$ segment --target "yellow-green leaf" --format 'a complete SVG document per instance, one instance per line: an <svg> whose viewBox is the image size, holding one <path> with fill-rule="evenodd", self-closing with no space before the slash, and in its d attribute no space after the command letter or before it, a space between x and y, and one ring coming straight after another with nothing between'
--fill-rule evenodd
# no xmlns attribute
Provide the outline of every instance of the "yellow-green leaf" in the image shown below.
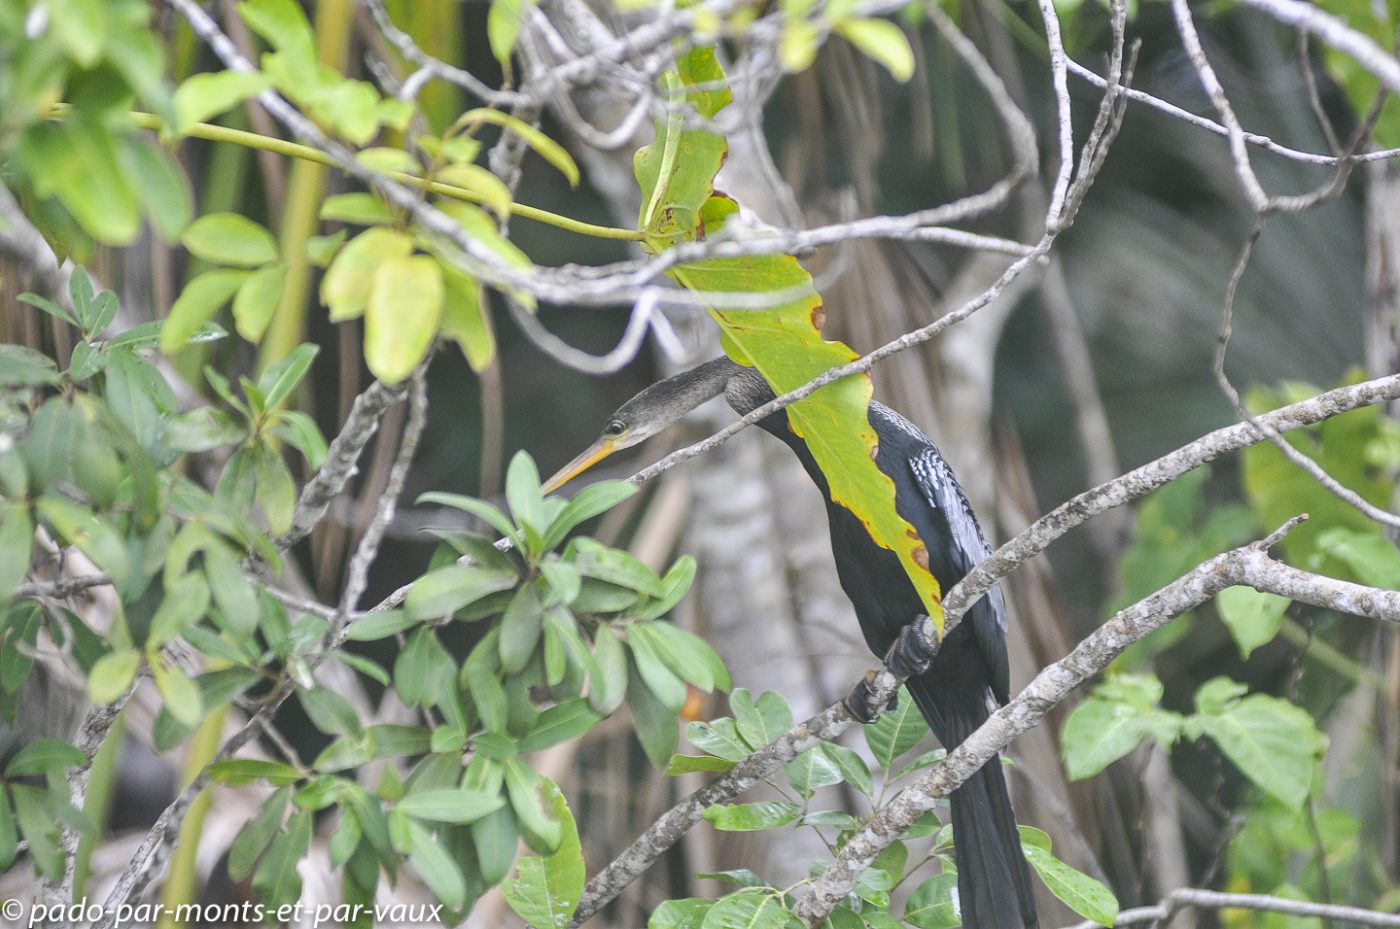
<svg viewBox="0 0 1400 929"><path fill-rule="evenodd" d="M915 65L913 52L905 33L894 23L885 19L868 18L844 20L836 23L834 29L864 54L882 65L900 82L906 82L912 77Z"/></svg>
<svg viewBox="0 0 1400 929"><path fill-rule="evenodd" d="M678 266L670 274L686 287L703 292L749 294L782 291L797 294L773 309L756 311L717 301L710 311L722 329L726 349L735 360L755 365L778 394L799 387L825 371L858 357L846 344L821 339L822 303L808 274L792 256L770 255L709 260ZM874 542L896 553L931 619L942 629L941 591L928 566L927 549L912 526L896 512L894 482L875 466L876 435L867 418L872 389L868 375L862 374L829 385L786 409L792 429L803 438L828 482L832 500L850 510L864 525ZM645 204L641 225L649 250L660 251L677 241L697 238L697 231L713 235L738 208L731 199L713 194L713 178L725 156L725 139L703 130L683 129L674 120L659 123L655 141L637 154L635 164ZM678 59L678 73L666 83L691 88L684 99L704 117L713 117L730 99L722 84L724 76L711 48L697 48Z"/></svg>
<svg viewBox="0 0 1400 929"><path fill-rule="evenodd" d="M321 299L329 308L331 321L336 322L355 318L361 315L369 301L372 282L381 263L391 258L404 258L410 255L413 247L412 241L406 234L384 227L376 227L365 231L340 249L323 278L321 286Z"/></svg>
<svg viewBox="0 0 1400 929"><path fill-rule="evenodd" d="M223 71L212 73L196 73L183 82L175 92L173 101L178 123L174 128L177 134L185 134L196 124L228 110L269 86L271 82L260 72Z"/></svg>
<svg viewBox="0 0 1400 929"><path fill-rule="evenodd" d="M498 216L505 217L509 216L512 204L512 196L508 187L492 172L478 165L470 164L455 164L447 166L437 173L437 178L440 182L464 189L480 199L483 204L493 210Z"/></svg>
<svg viewBox="0 0 1400 929"><path fill-rule="evenodd" d="M225 212L201 216L188 226L180 238L181 242L193 255L215 263L240 267L257 267L277 259L278 249L276 240L266 228L240 214Z"/></svg>
<svg viewBox="0 0 1400 929"><path fill-rule="evenodd" d="M441 268L443 274L444 294L441 326L442 336L457 342L473 371L479 373L489 367L494 359L496 350L495 337L487 310L481 298L481 285L477 280L449 265L443 264Z"/></svg>
<svg viewBox="0 0 1400 929"><path fill-rule="evenodd" d="M169 315L160 331L159 348L168 355L183 347L196 332L217 313L242 285L252 272L244 270L228 269L216 269L199 275L190 281L172 306Z"/></svg>
<svg viewBox="0 0 1400 929"><path fill-rule="evenodd" d="M483 122L495 124L513 132L538 154L564 174L572 186L577 186L580 180L580 172L574 160L560 144L535 127L514 116L498 110L481 108L466 112L456 121L460 126ZM492 9L500 5L501 0L497 0Z"/></svg>
<svg viewBox="0 0 1400 929"><path fill-rule="evenodd" d="M386 384L394 384L408 376L425 355L437 330L443 302L443 278L438 262L429 255L389 258L380 264L374 276L366 314L365 337L365 358L370 371Z"/></svg>
<svg viewBox="0 0 1400 929"><path fill-rule="evenodd" d="M238 334L251 342L258 343L265 332L278 305L287 271L286 265L273 264L256 271L241 284L233 300L232 312Z"/></svg>

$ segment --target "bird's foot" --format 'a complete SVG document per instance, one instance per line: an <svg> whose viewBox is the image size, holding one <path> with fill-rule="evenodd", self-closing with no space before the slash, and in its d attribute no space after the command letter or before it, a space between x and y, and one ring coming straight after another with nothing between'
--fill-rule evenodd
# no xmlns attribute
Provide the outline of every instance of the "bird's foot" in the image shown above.
<svg viewBox="0 0 1400 929"><path fill-rule="evenodd" d="M870 724L875 722L883 712L896 709L898 702L898 693L892 694L882 709L877 703L874 687L876 676L875 672L868 672L865 677L854 686L843 702L847 709L854 718L863 724Z"/></svg>
<svg viewBox="0 0 1400 929"><path fill-rule="evenodd" d="M938 643L930 639L924 630L927 617L922 615L901 629L898 637L885 656L884 662L887 669L893 674L902 679L918 676L928 670L932 660L937 655L939 648Z"/></svg>

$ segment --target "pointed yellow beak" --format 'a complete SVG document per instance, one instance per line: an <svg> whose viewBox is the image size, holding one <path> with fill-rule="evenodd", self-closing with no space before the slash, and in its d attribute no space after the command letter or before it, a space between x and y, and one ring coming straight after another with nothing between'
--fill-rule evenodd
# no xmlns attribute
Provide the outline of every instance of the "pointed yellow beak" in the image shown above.
<svg viewBox="0 0 1400 929"><path fill-rule="evenodd" d="M597 441L546 481L542 489L546 493L551 493L575 477L618 450L616 441L608 436Z"/></svg>

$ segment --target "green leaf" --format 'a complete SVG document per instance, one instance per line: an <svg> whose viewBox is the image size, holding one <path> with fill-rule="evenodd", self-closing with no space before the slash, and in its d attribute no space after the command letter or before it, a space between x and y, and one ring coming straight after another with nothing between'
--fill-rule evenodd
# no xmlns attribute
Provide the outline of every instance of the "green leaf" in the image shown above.
<svg viewBox="0 0 1400 929"><path fill-rule="evenodd" d="M51 316L77 328L81 328L80 323L66 310L43 296L28 292L23 292L18 295L16 299L37 308Z"/></svg>
<svg viewBox="0 0 1400 929"><path fill-rule="evenodd" d="M638 488L623 481L601 481L587 486L573 497L550 525L545 533L544 549L553 549L578 525L609 510L635 494Z"/></svg>
<svg viewBox="0 0 1400 929"><path fill-rule="evenodd" d="M1278 633L1283 616L1291 602L1288 598L1258 591L1246 586L1234 586L1221 591L1217 596L1216 605L1221 618L1229 630L1239 649L1243 658L1247 658L1256 648L1271 641Z"/></svg>
<svg viewBox="0 0 1400 929"><path fill-rule="evenodd" d="M539 596L534 586L527 584L519 589L512 598L502 618L500 629L499 652L503 669L510 674L522 671L534 653L543 628L543 611Z"/></svg>
<svg viewBox="0 0 1400 929"><path fill-rule="evenodd" d="M89 378L103 369L107 362L107 354L100 348L95 348L91 343L82 342L74 347L71 358L69 373L70 379L75 382L81 382Z"/></svg>
<svg viewBox="0 0 1400 929"><path fill-rule="evenodd" d="M4 770L6 779L53 772L59 773L68 768L82 765L88 760L83 752L68 743L56 739L40 738L23 747L9 760Z"/></svg>
<svg viewBox="0 0 1400 929"><path fill-rule="evenodd" d="M863 759L851 749L832 743L825 743L818 747L835 765L845 781L870 798L873 794L873 780L868 767Z"/></svg>
<svg viewBox="0 0 1400 929"><path fill-rule="evenodd" d="M1308 794L1312 782L1314 765L1325 749L1327 741L1307 712L1287 701L1263 694L1255 694L1239 698L1242 686L1225 678L1216 678L1202 686L1196 697L1197 714L1187 719L1187 734L1194 736L1205 735L1211 738L1236 767L1260 788L1294 810L1300 809Z"/></svg>
<svg viewBox="0 0 1400 929"><path fill-rule="evenodd" d="M237 787L246 785L258 780L264 780L275 786L290 785L301 779L298 770L287 763L257 759L229 759L211 764L209 768L210 776L215 782Z"/></svg>
<svg viewBox="0 0 1400 929"><path fill-rule="evenodd" d="M1022 834L1022 847L1026 860L1030 863L1046 886L1054 895L1078 914L1107 927L1112 927L1117 919L1119 908L1118 901L1107 887L1095 879L1074 869L1057 858L1050 852L1049 839L1042 831L1020 826Z"/></svg>
<svg viewBox="0 0 1400 929"><path fill-rule="evenodd" d="M902 917L903 921L919 929L949 929L961 925L961 919L954 906L953 897L957 883L957 873L949 869L921 883L909 897Z"/></svg>
<svg viewBox="0 0 1400 929"><path fill-rule="evenodd" d="M534 462L527 453L520 451L513 457L508 468L505 489L512 516L520 523L541 533L545 530L543 502L538 471Z"/></svg>
<svg viewBox="0 0 1400 929"><path fill-rule="evenodd" d="M876 760L885 771L890 771L895 760L917 744L928 733L928 727L907 689L901 687L897 709L885 712L874 724L863 727L865 738Z"/></svg>
<svg viewBox="0 0 1400 929"><path fill-rule="evenodd" d="M296 498L295 483L280 453L264 440L256 445L255 471L257 486L257 499L261 503L267 519L269 528L275 536L285 535L290 529L295 512Z"/></svg>
<svg viewBox="0 0 1400 929"><path fill-rule="evenodd" d="M264 395L267 408L277 407L302 380L320 350L318 345L304 343L296 347L283 358L269 366L258 379L258 386Z"/></svg>
<svg viewBox="0 0 1400 929"><path fill-rule="evenodd" d="M560 840L553 854L542 857L531 856L520 860L515 878L502 883L502 893L509 905L528 925L541 929L564 929L569 923L578 905L584 887L585 867L575 821L562 792L552 780L541 778L541 790L560 825Z"/></svg>
<svg viewBox="0 0 1400 929"><path fill-rule="evenodd" d="M805 798L810 798L816 789L841 783L842 775L834 762L818 746L804 752L785 766L785 772L792 786Z"/></svg>
<svg viewBox="0 0 1400 929"><path fill-rule="evenodd" d="M192 572L183 576L171 587L167 589L152 619L145 643L148 649L160 648L181 635L187 627L192 626L207 613L210 603L210 588L201 572Z"/></svg>
<svg viewBox="0 0 1400 929"><path fill-rule="evenodd" d="M722 831L757 831L775 828L792 822L801 815L802 807L796 803L766 801L746 804L716 804L704 810L703 818Z"/></svg>
<svg viewBox="0 0 1400 929"><path fill-rule="evenodd" d="M176 89L173 100L177 121L174 131L180 135L186 134L198 123L225 112L270 86L267 76L255 71L222 71L197 73L188 78Z"/></svg>
<svg viewBox="0 0 1400 929"><path fill-rule="evenodd" d="M137 183L141 193L141 202L153 225L165 241L174 242L192 219L193 204L189 183L178 164L169 153L137 139L126 139L119 151L130 178ZM105 328L105 324L88 326L90 332L99 333ZM111 293L109 302L114 316L116 308L116 296Z"/></svg>
<svg viewBox="0 0 1400 929"><path fill-rule="evenodd" d="M564 837L563 821L555 810L554 795L542 796L549 781L541 777L518 757L512 757L505 761L505 780L511 805L526 842L537 851L551 855L561 847Z"/></svg>
<svg viewBox="0 0 1400 929"><path fill-rule="evenodd" d="M31 561L33 542L33 522L28 508L23 501L0 502L0 550L0 602L8 601L27 574Z"/></svg>
<svg viewBox="0 0 1400 929"><path fill-rule="evenodd" d="M678 754L673 754L664 772L665 776L676 776L682 774L696 772L726 772L732 770L735 766L735 762L727 759L707 755L697 756Z"/></svg>
<svg viewBox="0 0 1400 929"><path fill-rule="evenodd" d="M634 728L645 753L655 767L663 768L673 753L677 743L677 715L655 696L638 673L628 673L626 686L627 702L633 718Z"/></svg>
<svg viewBox="0 0 1400 929"><path fill-rule="evenodd" d="M1149 734L1148 718L1125 703L1091 697L1075 708L1067 719L1062 733L1061 750L1070 780L1078 780L1095 775L1136 748Z"/></svg>
<svg viewBox="0 0 1400 929"><path fill-rule="evenodd" d="M533 126L503 111L483 108L466 112L456 121L460 126L484 122L496 124L515 134L538 154L555 167L568 179L571 187L577 187L580 180L580 173L577 165L564 147ZM491 7L493 15L502 0L496 0Z"/></svg>
<svg viewBox="0 0 1400 929"><path fill-rule="evenodd" d="M784 929L789 923L790 915L784 906L781 896L769 889L745 889L720 899L708 910L701 924L701 929Z"/></svg>
<svg viewBox="0 0 1400 929"><path fill-rule="evenodd" d="M285 410L280 413L278 424L269 431L275 436L300 451L311 469L319 469L324 463L328 454L328 446L314 419L304 412L297 410Z"/></svg>
<svg viewBox="0 0 1400 929"><path fill-rule="evenodd" d="M84 69L93 68L100 61L110 26L110 19L106 5L98 0L58 0L48 4L48 12L53 36L61 47Z"/></svg>
<svg viewBox="0 0 1400 929"><path fill-rule="evenodd" d="M1344 529L1332 529L1320 534L1317 539L1317 548L1344 562L1362 583L1388 590L1400 590L1400 550L1386 538L1374 532L1360 532Z"/></svg>
<svg viewBox="0 0 1400 929"><path fill-rule="evenodd" d="M444 288L441 330L443 337L457 342L474 373L480 374L492 364L496 355L496 342L487 307L483 304L480 282L447 264L441 264Z"/></svg>
<svg viewBox="0 0 1400 929"><path fill-rule="evenodd" d="M438 172L437 178L441 183L462 189L489 209L499 217L509 217L513 201L510 189L491 171L476 164L459 163L446 166Z"/></svg>
<svg viewBox="0 0 1400 929"><path fill-rule="evenodd" d="M915 65L914 55L908 39L902 29L894 23L883 19L843 19L834 24L834 29L865 55L885 67L897 81L906 82L913 76Z"/></svg>
<svg viewBox="0 0 1400 929"><path fill-rule="evenodd" d="M730 694L730 703L739 732L752 748L757 749L767 746L793 727L793 717L786 701L781 695L771 691L763 693L757 701L753 701L746 689L738 688Z"/></svg>
<svg viewBox="0 0 1400 929"><path fill-rule="evenodd" d="M395 384L408 376L425 356L436 334L443 300L442 275L436 260L425 255L386 258L380 262L373 275L365 317L365 358L370 371L386 384Z"/></svg>
<svg viewBox="0 0 1400 929"><path fill-rule="evenodd" d="M36 503L39 516L55 530L65 542L76 546L119 584L126 578L130 567L129 556L122 538L108 525L97 518L85 508L64 497L53 494L45 494Z"/></svg>
<svg viewBox="0 0 1400 929"><path fill-rule="evenodd" d="M437 898L451 909L459 909L466 904L466 887L460 868L431 833L416 821L409 820L410 851L409 856L415 868Z"/></svg>
<svg viewBox="0 0 1400 929"><path fill-rule="evenodd" d="M328 306L332 323L359 317L364 313L370 299L373 282L379 266L391 258L407 258L413 251L413 242L406 234L384 227L375 227L358 235L339 250L322 279L320 294L322 301Z"/></svg>
<svg viewBox="0 0 1400 929"><path fill-rule="evenodd" d="M243 270L216 269L199 275L189 282L174 303L160 331L159 346L164 353L172 354L186 345L194 334L210 321L223 305L229 301L249 277L250 272Z"/></svg>
<svg viewBox="0 0 1400 929"><path fill-rule="evenodd" d="M715 901L697 898L684 898L664 901L653 910L647 921L646 929L699 929L705 916Z"/></svg>
<svg viewBox="0 0 1400 929"><path fill-rule="evenodd" d="M202 694L199 688L185 672L173 664L167 664L163 658L152 657L149 666L157 688L162 697L165 710L177 721L192 729L198 726L203 719L205 711Z"/></svg>
<svg viewBox="0 0 1400 929"><path fill-rule="evenodd" d="M594 710L603 716L608 716L620 705L626 694L628 686L628 665L625 652L621 642L607 625L599 625L594 634L594 657L600 672L599 677L590 681L589 701Z"/></svg>
<svg viewBox="0 0 1400 929"><path fill-rule="evenodd" d="M687 738L698 747L711 754L732 762L739 762L752 752L751 748L740 735L734 719L722 718L710 722L694 721L687 726Z"/></svg>
<svg viewBox="0 0 1400 929"><path fill-rule="evenodd" d="M219 610L223 626L232 634L241 639L251 638L256 629L259 611L255 589L252 583L242 572L236 552L227 545L219 542L212 542L204 547L204 568L210 591Z"/></svg>
<svg viewBox="0 0 1400 929"><path fill-rule="evenodd" d="M525 11L531 4L531 0L492 0L487 19L487 32L490 48L506 73L510 74L510 59L519 34L521 21Z"/></svg>
<svg viewBox="0 0 1400 929"><path fill-rule="evenodd" d="M452 564L433 570L414 582L405 600L405 613L410 620L432 619L450 615L492 593L512 589L519 581L519 576L513 572L484 568L473 565Z"/></svg>
<svg viewBox="0 0 1400 929"><path fill-rule="evenodd" d="M570 739L578 738L591 729L602 718L590 709L585 699L578 698L558 704L543 711L529 733L520 740L518 750L522 752L533 751L551 746Z"/></svg>
<svg viewBox="0 0 1400 929"><path fill-rule="evenodd" d="M339 694L322 686L318 686L311 689L298 689L297 696L300 704L314 725L323 732L340 735L354 735L361 732L361 724L357 713L347 699Z"/></svg>
<svg viewBox="0 0 1400 929"><path fill-rule="evenodd" d="M320 217L324 220L338 221L366 226L374 226L393 223L393 212L385 202L368 192L353 192L327 197L320 208Z"/></svg>
<svg viewBox="0 0 1400 929"><path fill-rule="evenodd" d="M88 688L89 696L95 704L111 704L122 696L134 680L141 661L141 653L131 648L113 650L98 660L93 667L88 679Z"/></svg>
<svg viewBox="0 0 1400 929"><path fill-rule="evenodd" d="M498 794L490 794L460 789L435 789L409 794L397 803L395 808L414 818L444 823L471 823L503 807L505 800Z"/></svg>
<svg viewBox="0 0 1400 929"><path fill-rule="evenodd" d="M255 268L277 260L279 255L276 239L266 228L241 214L225 212L202 215L188 226L180 238L181 244L195 256L217 264L248 268Z"/></svg>
<svg viewBox="0 0 1400 929"><path fill-rule="evenodd" d="M125 171L119 162L114 142L120 138L93 116L76 111L61 123L44 123L31 126L19 136L18 150L32 182L35 193L41 197L56 197L87 234L107 244L120 246L132 244L140 229L139 202Z"/></svg>
<svg viewBox="0 0 1400 929"><path fill-rule="evenodd" d="M253 878L253 889L259 901L271 909L296 901L301 896L301 879L296 865L308 854L313 822L313 813L309 810L301 810L294 815L288 823L286 832L275 835Z"/></svg>
<svg viewBox="0 0 1400 929"><path fill-rule="evenodd" d="M233 299L232 312L237 332L245 339L256 344L261 340L275 314L284 286L288 269L283 264L270 264L252 273L239 287Z"/></svg>
<svg viewBox="0 0 1400 929"><path fill-rule="evenodd" d="M421 621L400 610L388 610L370 614L354 621L348 628L348 638L353 641L375 641L396 634L414 626Z"/></svg>
<svg viewBox="0 0 1400 929"><path fill-rule="evenodd" d="M670 669L662 658L660 646L650 638L644 624L629 627L629 636L634 668L650 692L674 715L679 714L685 704L687 692L684 682Z"/></svg>

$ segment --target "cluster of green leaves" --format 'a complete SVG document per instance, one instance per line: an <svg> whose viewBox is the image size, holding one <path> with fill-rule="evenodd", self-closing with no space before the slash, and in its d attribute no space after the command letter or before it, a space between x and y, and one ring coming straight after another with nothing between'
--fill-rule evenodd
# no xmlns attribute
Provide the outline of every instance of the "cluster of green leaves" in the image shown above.
<svg viewBox="0 0 1400 929"><path fill-rule="evenodd" d="M159 322L108 335L119 308L113 292L97 291L80 268L72 275L70 293L74 313L31 293L20 298L74 329L77 339L66 371L37 350L0 346L0 509L0 712L13 721L40 634L61 645L74 659L96 703L116 701L146 670L164 701L154 735L157 746L168 747L187 737L208 713L261 681L261 668L291 654L294 635L309 632L289 625L285 612L246 576L241 563L251 554L275 571L280 556L264 528L249 517L255 495L272 523L290 520L292 480L274 437L324 454L324 440L304 414L269 411L292 391L315 353L306 346L266 372L257 384L244 381L245 404L233 401L242 419L204 408L181 414L167 380L149 360L161 335ZM32 565L36 526L64 547L71 546L110 578L119 606L109 628L98 632L73 612L13 597ZM219 487L212 495L180 472L184 453L234 446ZM51 866L38 830L72 822L56 799L46 807L54 815L40 822L35 804L26 800L19 820L42 869ZM164 647L179 638L224 667L193 678L169 657ZM221 338L223 331L209 324L194 333L198 340ZM210 382L227 395L228 385L211 370ZM9 853L0 825L0 858Z"/></svg>
<svg viewBox="0 0 1400 929"><path fill-rule="evenodd" d="M344 869L346 903L372 900L381 871L392 876L406 859L457 917L516 867L517 875L503 887L507 900L533 925L562 925L568 920L535 922L547 909L577 905L584 870L575 826L561 793L529 765L527 754L581 736L627 700L643 745L653 757L664 761L676 741L676 720L689 687L728 689L729 676L718 656L701 640L661 619L689 589L695 561L683 557L662 578L626 553L568 533L628 497L635 488L617 482L592 485L570 501L543 497L534 463L523 453L513 460L507 476L508 513L482 500L434 492L421 498L475 515L511 544L498 547L493 537L465 531L444 531L430 570L413 585L402 608L364 616L348 627L351 642L373 642L400 635L402 643L390 669L358 653L336 650L330 656L393 691L405 705L421 710L425 725L362 725L347 700L330 690L308 686L296 694L312 723L333 739L304 771L281 761L229 761L216 766L215 777L234 784L262 778L279 791L258 819L246 826L233 848L229 871L237 881L249 876L265 903L292 901L301 888L288 864L306 854L311 813L338 806L341 820L331 852L333 866ZM383 757L408 760L411 770L402 781L390 766L372 793L356 782L355 769ZM442 640L445 623L472 624L479 633L464 660L457 659ZM324 635L325 622L303 618L309 643ZM538 853L516 862L519 841Z"/></svg>
<svg viewBox="0 0 1400 929"><path fill-rule="evenodd" d="M1396 51L1397 29L1400 25L1400 12L1394 3L1367 3L1360 0L1323 0L1317 6L1374 41L1390 54ZM1318 43L1318 51L1323 63L1334 80L1340 85L1357 116L1363 118L1370 113L1383 91L1379 79L1348 54L1325 43ZM1374 140L1379 147L1400 146L1400 107L1392 95L1387 94L1371 132Z"/></svg>
<svg viewBox="0 0 1400 929"><path fill-rule="evenodd" d="M450 260L451 247L415 226L406 214L366 191L327 197L321 208L322 220L367 228L347 241L345 228L307 241L307 260L326 269L319 291L333 321L365 319L364 351L369 370L386 383L400 382L422 361L437 334L457 342L474 370L483 370L494 359L495 343L479 282ZM316 60L314 36L301 8L290 0L250 0L238 6L240 16L274 49L262 57L262 71L195 74L175 92L176 132L186 131L270 86L287 95L321 123L356 145L365 146L386 128L400 130L412 114L407 102L382 99L370 84L345 78ZM476 163L483 149L475 134L490 124L515 134L577 185L578 168L564 148L527 123L493 109L463 112L441 135L416 134L413 148L363 147L356 157L366 168L443 195L436 205L459 222L465 232L509 265L528 269L531 260L499 232L498 219L509 216L513 205L511 192L493 173ZM162 348L169 353L179 349L189 333L230 302L238 333L254 343L262 338L278 305L288 272L274 235L251 220L232 213L203 216L180 239L193 255L222 266L191 279L173 308ZM514 297L532 306L529 294L517 293Z"/></svg>
<svg viewBox="0 0 1400 929"><path fill-rule="evenodd" d="M866 744L882 775L879 784L861 755L844 746L826 742L808 750L784 766L785 786L773 779L768 782L784 799L711 806L702 816L718 830L755 831L785 827L814 829L835 855L902 781L944 758L941 748L905 758L928 734L927 724L905 691L897 706L863 729ZM828 916L829 929L949 929L960 924L952 896L956 883L952 828L931 811L881 853L856 883L852 895ZM727 771L746 756L772 743L794 726L791 710L781 695L769 691L756 698L740 687L729 696L733 716L688 725L687 738L705 754L673 756L666 773ZM760 926L764 929L793 929L801 923L790 913L790 895L748 869L698 875L733 882L740 889L718 900L690 899L668 901L652 913L647 929L722 929L735 925ZM1111 926L1118 912L1117 902L1105 886L1054 857L1048 836L1038 829L1021 828L1025 857L1055 895L1084 916ZM864 798L866 813L862 816L841 808L813 809L820 790L845 784ZM922 881L909 896L899 916L890 913L891 893L936 860L940 871ZM811 862L811 874L820 873L829 862L823 859ZM919 854L911 854L911 844L921 840Z"/></svg>
<svg viewBox="0 0 1400 929"><path fill-rule="evenodd" d="M1180 738L1209 738L1252 783L1292 810L1301 809L1314 782L1314 770L1328 742L1308 713L1286 700L1261 693L1247 694L1247 687L1224 677L1213 678L1196 690L1194 714L1181 714L1160 707L1163 685L1154 676L1123 674L1105 681L1069 715L1062 736L1062 751L1071 779L1090 777L1137 747L1145 738L1153 738L1167 750Z"/></svg>
<svg viewBox="0 0 1400 929"><path fill-rule="evenodd" d="M167 153L135 133L129 112L134 101L173 120L172 98L164 81L165 57L148 24L152 8L141 0L74 0L36 5L4 0L0 9L0 100L0 164L6 165L6 183L21 198L26 209L64 249L84 261L95 239L110 244L128 244L138 236L143 210L161 234L171 240L190 219L191 199L186 182ZM51 118L60 100L69 104L62 119Z"/></svg>

